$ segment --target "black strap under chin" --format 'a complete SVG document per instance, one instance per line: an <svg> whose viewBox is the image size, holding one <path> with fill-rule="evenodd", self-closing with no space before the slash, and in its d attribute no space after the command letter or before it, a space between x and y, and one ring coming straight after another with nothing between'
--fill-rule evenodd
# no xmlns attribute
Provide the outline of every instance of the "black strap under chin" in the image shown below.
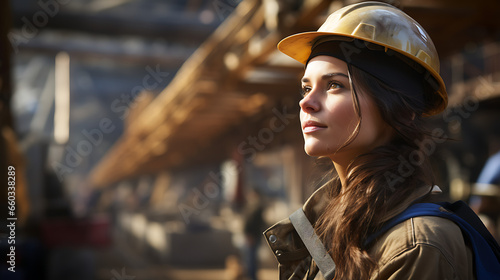
<svg viewBox="0 0 500 280"><path fill-rule="evenodd" d="M330 280L334 278L336 265L331 257L325 248L323 244L315 232L314 229L302 209L298 209L298 210L291 214L289 218L292 224L312 257L326 280Z"/></svg>

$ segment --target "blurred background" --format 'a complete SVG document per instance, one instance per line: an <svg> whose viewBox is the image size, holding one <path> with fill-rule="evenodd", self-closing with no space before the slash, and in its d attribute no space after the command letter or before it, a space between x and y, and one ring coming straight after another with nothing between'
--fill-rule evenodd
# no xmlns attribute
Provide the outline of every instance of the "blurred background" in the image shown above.
<svg viewBox="0 0 500 280"><path fill-rule="evenodd" d="M15 178L15 211L7 210L12 197L5 185L0 193L0 279L277 279L277 263L261 236L264 229L292 213L321 183L323 173L332 167L305 156L298 118L299 84L303 66L276 51L276 44L283 37L298 32L316 30L331 12L358 1L288 0L13 0L1 2L0 87L1 170L2 183ZM493 0L403 0L387 2L399 7L419 22L433 39L441 58L441 73L448 88L449 106L445 112L430 119L432 130L454 139L444 143L437 141L427 143L437 182L450 200L462 199L470 203L497 237L499 200L500 100L500 2ZM15 240L15 273L9 271L12 252L11 240Z"/></svg>

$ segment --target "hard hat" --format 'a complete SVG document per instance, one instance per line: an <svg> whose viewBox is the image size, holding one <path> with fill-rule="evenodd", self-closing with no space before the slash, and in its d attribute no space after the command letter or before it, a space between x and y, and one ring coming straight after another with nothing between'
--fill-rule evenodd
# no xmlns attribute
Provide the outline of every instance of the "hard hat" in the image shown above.
<svg viewBox="0 0 500 280"><path fill-rule="evenodd" d="M342 8L332 13L317 31L300 33L287 37L278 43L278 49L285 54L302 63L306 64L311 52L312 47L319 42L350 40L358 39L381 46L385 51L392 50L415 62L426 70L433 81L427 81L434 85L433 96L428 100L433 100L425 114L433 115L445 110L447 103L447 95L444 83L439 74L440 63L436 49L431 39L424 29L413 19L403 12L389 4L369 1L350 5Z"/></svg>

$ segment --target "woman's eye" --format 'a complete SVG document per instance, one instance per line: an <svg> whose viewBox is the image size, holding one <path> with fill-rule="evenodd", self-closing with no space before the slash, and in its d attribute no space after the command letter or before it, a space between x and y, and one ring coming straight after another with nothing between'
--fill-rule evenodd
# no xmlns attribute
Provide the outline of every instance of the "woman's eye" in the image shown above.
<svg viewBox="0 0 500 280"><path fill-rule="evenodd" d="M301 93L300 91L302 97L306 96L311 90L311 87L307 86L303 86L301 89Z"/></svg>
<svg viewBox="0 0 500 280"><path fill-rule="evenodd" d="M334 81L330 81L332 82L329 82L328 86L328 90L333 89L343 88L343 85L341 83Z"/></svg>

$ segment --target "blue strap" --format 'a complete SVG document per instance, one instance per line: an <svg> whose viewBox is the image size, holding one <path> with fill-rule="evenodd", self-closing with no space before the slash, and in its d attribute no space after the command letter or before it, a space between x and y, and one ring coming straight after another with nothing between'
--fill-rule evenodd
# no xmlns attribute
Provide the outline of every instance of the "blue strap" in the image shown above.
<svg viewBox="0 0 500 280"><path fill-rule="evenodd" d="M466 235L465 236L470 240L474 254L476 276L478 280L489 279L500 279L500 263L492 249L486 240L477 230L466 221L453 213L446 210L440 205L432 203L419 203L413 205L397 216L386 223L382 228L374 234L368 237L365 242L365 246L371 243L378 237L394 226L410 218L421 216L436 216L450 219L458 225Z"/></svg>

